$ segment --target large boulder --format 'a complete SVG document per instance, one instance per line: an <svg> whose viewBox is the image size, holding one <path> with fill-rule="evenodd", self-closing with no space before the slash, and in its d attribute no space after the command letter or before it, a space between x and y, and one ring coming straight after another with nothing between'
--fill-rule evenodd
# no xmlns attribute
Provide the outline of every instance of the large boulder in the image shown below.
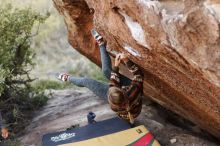
<svg viewBox="0 0 220 146"><path fill-rule="evenodd" d="M130 54L129 58L134 62L139 65L144 73L144 94L148 97L165 107L186 118L197 124L205 130L220 138L220 42L220 32L219 28L220 20L220 6L218 1L204 0L162 0L158 1L144 0L53 0L57 9L64 17L69 34L68 35L69 41L72 46L81 53L100 66L100 56L98 48L90 33L90 31L94 26L98 31L108 42L108 47L111 52L127 52ZM127 75L126 68L121 71Z"/></svg>

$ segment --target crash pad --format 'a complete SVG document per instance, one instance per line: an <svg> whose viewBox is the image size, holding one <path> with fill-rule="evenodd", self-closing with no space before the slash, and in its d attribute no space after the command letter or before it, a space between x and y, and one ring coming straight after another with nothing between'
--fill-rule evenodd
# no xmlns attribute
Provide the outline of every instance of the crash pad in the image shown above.
<svg viewBox="0 0 220 146"><path fill-rule="evenodd" d="M140 126L133 128L119 132L91 139L79 142L72 143L61 145L59 146L160 146L160 145L157 140L155 140L152 134L143 126Z"/></svg>

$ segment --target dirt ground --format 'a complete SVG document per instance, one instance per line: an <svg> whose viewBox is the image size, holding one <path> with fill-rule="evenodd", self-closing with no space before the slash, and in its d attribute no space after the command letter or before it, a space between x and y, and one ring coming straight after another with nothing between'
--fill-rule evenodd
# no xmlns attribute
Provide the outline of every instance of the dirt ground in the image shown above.
<svg viewBox="0 0 220 146"><path fill-rule="evenodd" d="M49 100L48 105L39 111L35 112L35 117L31 123L27 128L24 136L20 138L22 142L22 146L40 146L42 136L47 133L59 131L64 130L74 125L78 124L82 126L87 124L86 116L89 111L93 111L97 116L96 120L99 121L110 118L116 116L110 109L106 101L97 97L91 92L87 90L81 90L67 89L65 90L60 90L52 91L53 97ZM154 135L163 146L216 146L220 145L220 143L214 142L214 139L207 134L208 133L202 131L192 124L185 121L174 114L168 111L154 103L150 101L144 101L143 109L141 114L137 120L135 125L145 125Z"/></svg>

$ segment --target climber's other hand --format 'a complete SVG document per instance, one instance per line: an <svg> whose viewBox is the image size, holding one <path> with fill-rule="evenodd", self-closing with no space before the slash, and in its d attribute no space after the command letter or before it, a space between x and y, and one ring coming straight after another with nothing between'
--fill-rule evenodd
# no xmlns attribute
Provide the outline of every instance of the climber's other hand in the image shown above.
<svg viewBox="0 0 220 146"><path fill-rule="evenodd" d="M120 59L124 62L128 62L129 61L128 56L129 55L125 53L121 53L120 57L121 55Z"/></svg>
<svg viewBox="0 0 220 146"><path fill-rule="evenodd" d="M121 54L117 54L115 60L115 67L118 67L121 62Z"/></svg>

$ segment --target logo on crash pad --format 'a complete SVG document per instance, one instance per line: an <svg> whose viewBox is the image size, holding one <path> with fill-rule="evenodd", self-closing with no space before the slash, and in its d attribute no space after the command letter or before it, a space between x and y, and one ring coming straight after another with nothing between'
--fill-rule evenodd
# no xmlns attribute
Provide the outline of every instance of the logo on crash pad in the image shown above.
<svg viewBox="0 0 220 146"><path fill-rule="evenodd" d="M75 137L76 134L74 133L63 133L57 136L51 137L51 141L56 142L63 141L69 139L73 137Z"/></svg>

